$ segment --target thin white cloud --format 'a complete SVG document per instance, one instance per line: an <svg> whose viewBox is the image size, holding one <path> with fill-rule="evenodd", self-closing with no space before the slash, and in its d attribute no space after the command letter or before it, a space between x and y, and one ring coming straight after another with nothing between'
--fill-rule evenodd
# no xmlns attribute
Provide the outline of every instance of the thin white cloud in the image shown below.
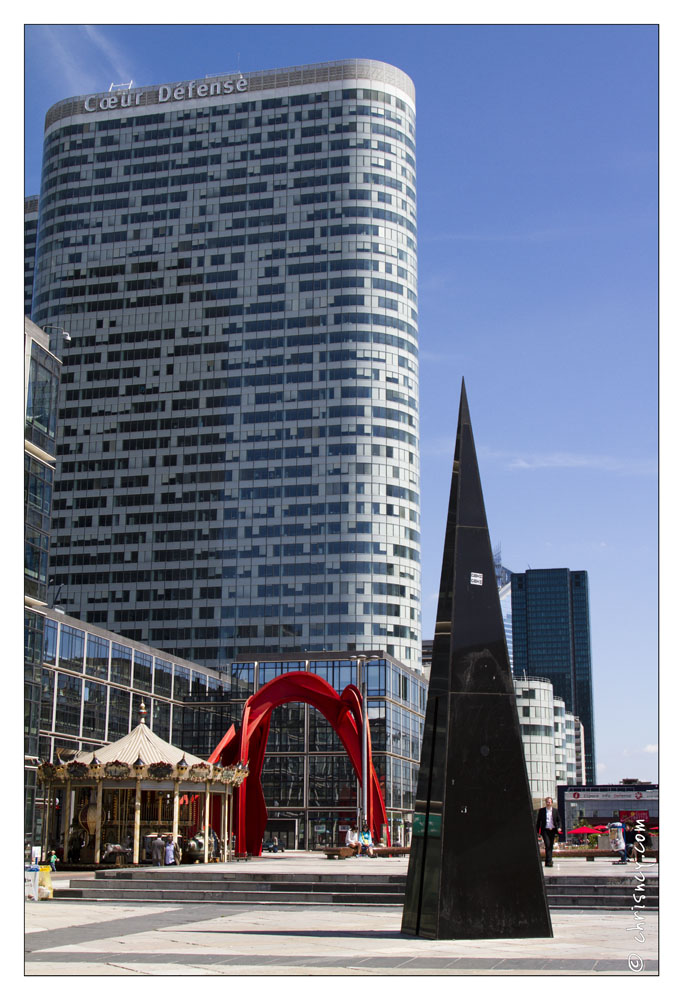
<svg viewBox="0 0 683 1000"><path fill-rule="evenodd" d="M127 59L99 28L91 25L75 26L67 32L58 25L42 25L32 36L32 43L35 49L39 46L44 64L50 66L50 73L63 81L63 92L75 95L107 90L110 83L127 83L134 77Z"/></svg>
<svg viewBox="0 0 683 1000"><path fill-rule="evenodd" d="M507 469L513 471L534 471L547 469L564 470L586 469L628 476L655 476L657 472L655 460L643 460L623 459L612 456L562 452L555 452L524 454L514 454L482 448L479 452L489 458L501 460Z"/></svg>
<svg viewBox="0 0 683 1000"><path fill-rule="evenodd" d="M441 365L446 364L462 364L464 355L461 353L448 353L436 352L420 349L420 362L435 362Z"/></svg>
<svg viewBox="0 0 683 1000"><path fill-rule="evenodd" d="M643 752L651 754L658 754L658 744L649 744L643 747Z"/></svg>
<svg viewBox="0 0 683 1000"><path fill-rule="evenodd" d="M489 243L542 243L554 241L566 238L570 233L575 234L575 230L563 229L548 229L502 233L466 233L462 232L423 234L421 238L421 243L444 242Z"/></svg>
<svg viewBox="0 0 683 1000"><path fill-rule="evenodd" d="M116 77L113 83L126 83L131 80L132 74L126 58L118 49L99 29L92 25L84 25L83 29L88 38L97 48L107 60Z"/></svg>
<svg viewBox="0 0 683 1000"><path fill-rule="evenodd" d="M71 35L67 46L62 41L62 32L56 27L46 25L42 27L43 42L46 48L45 61L51 68L51 72L65 82L64 91L75 95L90 92L96 89L94 75L83 68L83 61L80 57Z"/></svg>
<svg viewBox="0 0 683 1000"><path fill-rule="evenodd" d="M598 763L597 766L597 771L601 773L607 770L607 765L604 763Z"/></svg>

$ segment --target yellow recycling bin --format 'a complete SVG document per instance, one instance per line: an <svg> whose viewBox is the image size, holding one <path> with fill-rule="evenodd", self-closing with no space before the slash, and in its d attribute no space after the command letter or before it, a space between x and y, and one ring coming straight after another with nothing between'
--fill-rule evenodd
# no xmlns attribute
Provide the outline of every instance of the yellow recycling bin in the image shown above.
<svg viewBox="0 0 683 1000"><path fill-rule="evenodd" d="M38 892L38 900L53 899L53 888L51 880L51 869L49 865L39 865Z"/></svg>

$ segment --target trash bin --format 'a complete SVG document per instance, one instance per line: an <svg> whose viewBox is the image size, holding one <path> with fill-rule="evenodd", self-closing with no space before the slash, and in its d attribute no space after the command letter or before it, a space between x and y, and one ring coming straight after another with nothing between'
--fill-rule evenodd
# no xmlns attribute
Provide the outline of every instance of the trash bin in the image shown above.
<svg viewBox="0 0 683 1000"><path fill-rule="evenodd" d="M39 868L38 891L38 900L53 899L53 888L51 880L51 869L50 865L41 865Z"/></svg>
<svg viewBox="0 0 683 1000"><path fill-rule="evenodd" d="M33 865L29 866L25 866L25 900L38 901L39 897L39 880L40 870L38 865Z"/></svg>

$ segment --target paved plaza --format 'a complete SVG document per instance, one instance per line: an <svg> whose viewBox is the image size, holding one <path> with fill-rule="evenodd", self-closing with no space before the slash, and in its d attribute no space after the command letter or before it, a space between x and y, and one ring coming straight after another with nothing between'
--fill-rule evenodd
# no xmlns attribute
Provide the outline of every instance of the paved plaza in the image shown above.
<svg viewBox="0 0 683 1000"><path fill-rule="evenodd" d="M333 906L284 906L278 903L254 905L50 901L26 904L26 972L28 976L203 975L276 976L365 975L621 975L633 977L657 974L658 913L646 910L639 920L640 930L629 910L552 910L553 939L430 941L401 934L401 907ZM405 873L407 859L356 859L328 861L318 855L293 853L266 857L238 864L245 871L347 872L350 866L366 871ZM587 868L604 877L624 870L604 861L557 860L553 873L585 875ZM68 872L55 875L54 885L67 886ZM656 875L659 866L651 863L646 870Z"/></svg>

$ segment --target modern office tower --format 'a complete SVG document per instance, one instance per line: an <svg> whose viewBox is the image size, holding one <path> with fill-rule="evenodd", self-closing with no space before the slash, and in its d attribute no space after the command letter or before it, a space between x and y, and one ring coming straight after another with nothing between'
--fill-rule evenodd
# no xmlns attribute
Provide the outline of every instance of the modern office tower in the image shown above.
<svg viewBox="0 0 683 1000"><path fill-rule="evenodd" d="M35 611L37 660L43 689L38 757L55 762L71 759L79 750L95 750L126 735L136 723L139 704L144 699L149 727L160 738L206 760L232 723L239 724L246 699L274 677L294 670L314 673L328 681L339 694L348 683L360 684L360 666L346 655L318 653L311 657L279 656L267 661L248 660L232 663L221 672L185 660L45 607ZM262 777L268 813L267 835L277 834L284 847L302 849L316 845L337 846L344 841L346 826L357 818L358 786L348 756L331 725L317 709L302 703L291 703L274 709ZM381 654L379 661L367 664L368 702L374 763L385 800L392 843L409 844L427 686L422 674ZM143 807L143 835L159 828L156 807L150 812ZM33 844L42 840L39 827ZM155 781L148 780L147 790L155 788Z"/></svg>
<svg viewBox="0 0 683 1000"><path fill-rule="evenodd" d="M541 569L512 574L512 622L514 657L517 676L527 673L547 677L552 683L555 695L563 700L567 709L580 718L585 730L585 754L586 782L593 783L595 779L595 763L588 581L587 572L564 569Z"/></svg>
<svg viewBox="0 0 683 1000"><path fill-rule="evenodd" d="M547 796L555 797L556 789L556 754L555 749L553 692L552 685L547 678L537 677L514 677L514 686L528 778L534 808L540 808Z"/></svg>
<svg viewBox="0 0 683 1000"><path fill-rule="evenodd" d="M50 351L50 336L25 317L24 324L24 386L25 390L24 499L25 524L24 571L25 657L24 696L25 811L24 824L27 847L40 841L35 840L36 768L38 762L41 695L42 635L41 619L36 611L48 604L48 565L50 541L50 527L55 459L55 444L60 362L56 355Z"/></svg>
<svg viewBox="0 0 683 1000"><path fill-rule="evenodd" d="M33 280L35 265L36 243L38 220L38 211L39 199L37 195L24 198L24 281L25 285L24 296L24 314L30 317L33 289Z"/></svg>
<svg viewBox="0 0 683 1000"><path fill-rule="evenodd" d="M346 61L225 76L70 98L51 107L46 120L33 320L68 328L72 341L65 357L55 504L53 573L68 613L211 667L251 654L318 649L382 649L410 665L420 666L420 583L414 87L405 73L381 62Z"/></svg>

